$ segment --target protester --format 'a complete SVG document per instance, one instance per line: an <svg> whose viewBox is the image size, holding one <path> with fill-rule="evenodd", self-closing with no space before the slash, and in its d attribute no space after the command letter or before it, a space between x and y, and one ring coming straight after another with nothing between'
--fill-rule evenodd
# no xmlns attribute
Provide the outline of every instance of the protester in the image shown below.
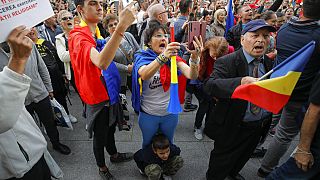
<svg viewBox="0 0 320 180"><path fill-rule="evenodd" d="M241 36L241 32L248 22L250 22L253 17L253 13L251 7L247 5L243 5L238 11L237 14L239 14L240 18L241 18L237 25L236 25L229 29L227 33L226 38L229 44L235 48L235 50L237 50L241 48L241 44L240 42Z"/></svg>
<svg viewBox="0 0 320 180"><path fill-rule="evenodd" d="M319 104L320 96L319 89L320 91L320 79L319 75L318 75L312 88L309 99L310 103L309 107L303 121L301 131L300 137L300 141L292 157L291 157L282 165L271 173L266 179L268 180L287 179L298 178L302 180L316 179L320 179L320 150L319 146L320 142L320 108Z"/></svg>
<svg viewBox="0 0 320 180"><path fill-rule="evenodd" d="M74 27L74 19L72 15L69 11L64 10L59 12L58 17L58 21L61 26L63 30L63 33L57 35L56 38L56 47L59 58L64 64L64 70L65 76L68 81L73 87L77 94L80 96L75 84L74 75L73 69L71 65L68 44L68 40L70 32ZM77 120L72 117L70 117L71 121L75 121Z"/></svg>
<svg viewBox="0 0 320 180"><path fill-rule="evenodd" d="M178 42L184 43L188 41L188 35L186 32L188 26L187 25L189 17L189 14L192 10L192 1L185 0L181 0L179 4L179 9L181 13L181 14L174 23L174 27L175 39ZM182 109L186 112L195 111L198 107L197 105L193 104L192 103L192 96L193 92L189 90L194 88L193 87L193 86L188 80L187 85L187 93L185 99L184 108ZM183 58L185 59L189 59L190 55L188 51L184 50L184 47L181 48L185 51L181 53L183 53Z"/></svg>
<svg viewBox="0 0 320 180"><path fill-rule="evenodd" d="M168 112L167 109L170 97L169 91L170 79L170 71L169 66L171 56L175 56L180 48L180 43L176 42L167 43L169 42L167 28L156 21L150 21L148 30L146 28L145 39L145 43L148 47L147 51L142 50L136 53L135 58L133 72L133 88L132 103L135 111L140 111L139 116L139 126L142 132L143 140L142 147L144 148L151 142L152 138L159 130L168 137L170 143L173 143L173 137L178 121L178 114L173 114ZM200 50L202 47L202 41L197 39L193 42L196 50L188 51L191 53L190 66L188 66L178 55L177 60L177 67L186 78L195 79L198 77L198 70ZM184 98L185 84L182 79L179 83L181 88L179 93L180 101Z"/></svg>
<svg viewBox="0 0 320 180"><path fill-rule="evenodd" d="M214 36L223 36L225 35L226 17L226 11L223 9L217 9L219 10L215 11L214 16L214 21L211 25L211 30Z"/></svg>
<svg viewBox="0 0 320 180"><path fill-rule="evenodd" d="M140 9L137 15L137 24L138 34L141 34L141 30L144 22L148 17L147 9L149 5L149 2L146 0L140 0L142 1L138 1ZM140 45L140 38L139 41L137 41Z"/></svg>
<svg viewBox="0 0 320 180"><path fill-rule="evenodd" d="M139 45L138 44L131 33L127 32L125 32L118 49L117 50L114 59L115 64L118 70L120 75L121 81L120 93L122 94L122 97L125 101L126 97L126 93L128 87L131 92L132 90L132 81L131 74L133 66L133 56L136 51L140 49ZM110 36L106 38L106 41L109 41L111 37L115 32L117 24L119 23L118 21L118 17L112 14L108 14L103 21L104 26L110 34ZM124 120L126 121L122 121L122 125L127 126L128 131L129 129L128 125L129 117L129 111L127 106L128 105L124 103L123 102L122 107L124 114Z"/></svg>
<svg viewBox="0 0 320 180"><path fill-rule="evenodd" d="M277 32L280 28L285 22L285 18L283 13L282 12L278 12L276 13L277 19L276 26L277 30Z"/></svg>
<svg viewBox="0 0 320 180"><path fill-rule="evenodd" d="M10 60L0 46L0 58L2 62L5 61L9 62L0 73L0 102L4 104L0 109L0 147L1 151L0 156L0 179L14 179L35 180L46 180L51 179L51 174L47 163L44 157L44 153L47 152L47 143L40 130L24 106L24 102L31 84L32 79L24 74L27 62L31 59L37 56L35 49L31 40L26 36L29 32L25 26L20 26L12 30L6 41L9 43L12 55Z"/></svg>
<svg viewBox="0 0 320 180"><path fill-rule="evenodd" d="M55 37L57 34L61 34L63 32L62 28L58 25L57 26L57 21L55 16L52 16L44 21L44 23L38 26L37 25L37 30L40 38L44 39L50 42L51 42L51 44L55 46L55 41L56 41Z"/></svg>
<svg viewBox="0 0 320 180"><path fill-rule="evenodd" d="M260 19L261 19L265 20L267 24L276 28L277 21L277 17L275 12L271 11L266 11L261 15ZM274 60L276 55L276 40L275 42L276 37L276 33L272 32L270 34L270 43L267 52L270 59Z"/></svg>
<svg viewBox="0 0 320 180"><path fill-rule="evenodd" d="M74 79L70 61L70 57L68 47L68 39L70 32L74 27L74 19L72 15L69 11L64 10L59 12L58 17L57 19L63 30L63 33L57 35L56 38L56 47L59 58L64 64L64 72L66 77L70 82L71 80L71 84L74 85ZM74 87L76 90L75 86Z"/></svg>
<svg viewBox="0 0 320 180"><path fill-rule="evenodd" d="M316 41L316 49L305 67L290 97L289 101L283 109L280 121L276 128L276 132L274 137L269 144L268 150L263 159L260 167L258 171L258 176L265 177L278 165L280 159L288 149L294 137L298 134L305 106L308 102L309 93L315 77L318 73L320 69L320 62L317 60L320 55L319 49L320 33L319 23L320 17L319 7L320 7L319 1L309 0L305 0L303 4L303 15L299 19L293 18L281 27L277 35L277 56L275 61L278 65L311 41Z"/></svg>
<svg viewBox="0 0 320 180"><path fill-rule="evenodd" d="M144 41L145 33L146 29L148 29L148 22L154 20L158 21L159 23L163 25L167 25L168 21L168 13L162 4L160 4L156 3L158 1L153 1L157 4L151 4L147 10L149 19L147 21L147 25L146 23L145 29L141 29L142 33L141 31L140 43L140 47L143 49L146 49L147 44L144 44L145 40Z"/></svg>
<svg viewBox="0 0 320 180"><path fill-rule="evenodd" d="M119 23L116 28L115 32L111 37L109 41L105 44L96 26L102 19L103 14L102 1L79 0L75 0L75 5L79 14L82 19L80 26L76 26L70 33L69 40L69 50L72 66L74 70L76 85L80 93L82 99L87 105L87 118L90 123L88 129L90 137L93 135L93 149L100 176L105 179L114 179L106 165L104 154L104 147L110 155L110 162L115 163L132 160L133 153L119 153L116 148L114 136L116 124L116 120L120 118L117 114L119 107L118 103L110 105L111 98L118 98L119 93L113 86L105 88L112 83L121 83L114 78L119 77L116 71L107 71L108 75L104 78L106 85L101 82L101 70L113 70L114 68L109 68L115 55L123 36L124 31L128 28L135 19L133 13L130 9L132 4L119 13Z"/></svg>
<svg viewBox="0 0 320 180"><path fill-rule="evenodd" d="M206 40L214 36L214 35L210 27L211 19L212 21L212 15L210 10L210 12L206 10L203 10L202 16L203 20L206 24L206 33L205 40Z"/></svg>
<svg viewBox="0 0 320 180"><path fill-rule="evenodd" d="M64 76L64 68L62 63L58 56L57 52L55 48L50 42L43 39L39 39L38 36L36 28L31 28L30 32L27 36L34 42L47 68L49 72L52 85L53 89L53 94L54 98L58 101L58 103L62 105L71 121L72 122L74 123L78 121L75 117L70 114L67 104L66 100L67 92Z"/></svg>
<svg viewBox="0 0 320 180"><path fill-rule="evenodd" d="M241 33L241 44L243 47L231 54L221 57L215 62L213 72L209 80L205 82L204 89L210 98L217 97L217 103L213 112L215 116L206 123L206 127L215 134L213 137L214 141L214 148L211 152L209 164L209 168L207 172L207 180L213 179L222 180L229 176L234 179L244 179L239 173L250 157L263 135L264 130L269 128L271 120L271 114L260 108L244 100L231 99L231 96L236 87L240 85L253 83L260 77L271 69L273 64L265 55L268 46L270 41L269 37L269 33L275 31L275 28L266 24L264 20L253 20L246 24Z"/></svg>
<svg viewBox="0 0 320 180"><path fill-rule="evenodd" d="M201 128L203 119L205 115L205 122L209 121L211 111L214 107L216 101L212 98L207 98L209 97L203 89L203 82L209 78L213 70L214 64L217 58L219 58L227 54L228 52L228 44L224 37L213 37L215 38L208 39L205 44L203 51L202 49L201 58L199 72L199 78L198 76L199 81L196 92L195 94L199 102L199 107L196 114L194 125L194 135L196 139L201 140L203 139L203 133Z"/></svg>
<svg viewBox="0 0 320 180"><path fill-rule="evenodd" d="M40 121L44 126L47 134L52 144L54 150L66 155L71 153L71 151L69 147L61 143L59 139L59 134L50 102L50 98L53 97L53 90L49 73L43 60L37 50L36 46L34 46L30 57L26 65L25 71L24 73L32 79L29 90L24 103L29 113L33 115L36 113ZM3 51L2 53L3 59L0 63L0 69L3 69L6 65L9 59L9 55Z"/></svg>
<svg viewBox="0 0 320 180"><path fill-rule="evenodd" d="M147 176L149 180L159 180L167 176L171 176L176 174L178 170L182 168L184 161L180 155L181 149L175 145L171 144L166 136L162 134L157 134L152 138L152 143L145 148L137 151L134 155L134 159L139 169L140 173Z"/></svg>
<svg viewBox="0 0 320 180"><path fill-rule="evenodd" d="M285 18L286 22L287 22L294 16L294 12L293 8L288 8L284 10Z"/></svg>

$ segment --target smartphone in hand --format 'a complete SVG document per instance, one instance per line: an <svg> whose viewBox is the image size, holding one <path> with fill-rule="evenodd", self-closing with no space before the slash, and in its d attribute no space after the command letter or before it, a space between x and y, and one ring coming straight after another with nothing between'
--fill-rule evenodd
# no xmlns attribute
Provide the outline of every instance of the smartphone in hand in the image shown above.
<svg viewBox="0 0 320 180"><path fill-rule="evenodd" d="M195 36L198 37L201 35L203 42L204 42L206 34L206 22L192 21L190 21L188 25L188 49L193 50L195 49L193 43L194 38Z"/></svg>

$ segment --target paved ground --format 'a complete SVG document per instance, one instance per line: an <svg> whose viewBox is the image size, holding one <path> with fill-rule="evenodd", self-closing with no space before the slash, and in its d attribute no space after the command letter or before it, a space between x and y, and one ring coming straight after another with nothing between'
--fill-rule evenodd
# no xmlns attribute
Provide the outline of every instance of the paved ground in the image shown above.
<svg viewBox="0 0 320 180"><path fill-rule="evenodd" d="M71 148L72 152L70 155L62 155L52 150L50 143L48 147L53 156L64 172L65 176L64 177L65 180L99 180L98 170L95 161L92 148L92 140L89 139L86 131L85 130L85 119L81 117L82 109L82 105L77 95L73 91L70 98L73 105L69 106L72 114L77 118L79 122L73 125L74 129L73 131L63 128L59 128L61 142L67 145ZM205 180L205 171L206 173L210 152L213 148L213 141L206 137L201 141L196 140L193 135L193 125L195 114L195 112L181 113L178 126L175 135L175 143L182 149L182 156L185 161L185 166L172 178L176 180ZM141 146L141 132L137 123L137 118L132 112L130 116L133 127L131 131L123 131L115 133L118 151L123 152L136 152ZM106 152L106 162L112 173L118 180L140 180L147 179L140 175L134 161L121 164L110 164L109 157ZM256 176L256 172L259 167L261 159L251 159L246 165L240 173L248 180L259 180L262 179ZM266 147L271 138L269 137L264 146ZM288 158L289 153L287 153L282 162ZM297 143L296 139L293 144ZM293 146L291 146L292 151Z"/></svg>

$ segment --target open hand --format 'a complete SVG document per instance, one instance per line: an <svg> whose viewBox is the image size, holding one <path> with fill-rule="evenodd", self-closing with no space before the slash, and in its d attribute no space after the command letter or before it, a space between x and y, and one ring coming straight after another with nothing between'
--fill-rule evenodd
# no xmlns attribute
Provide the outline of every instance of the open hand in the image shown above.
<svg viewBox="0 0 320 180"><path fill-rule="evenodd" d="M127 7L122 10L120 6L119 8L119 12L120 10L119 17L119 22L118 26L124 29L125 31L134 21L136 16L135 13L135 8L132 6L136 3L134 1L130 3Z"/></svg>

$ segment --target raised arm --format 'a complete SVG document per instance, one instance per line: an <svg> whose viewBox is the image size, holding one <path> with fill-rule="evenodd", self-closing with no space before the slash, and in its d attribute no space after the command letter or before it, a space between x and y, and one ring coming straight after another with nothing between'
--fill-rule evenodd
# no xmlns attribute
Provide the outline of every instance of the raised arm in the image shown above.
<svg viewBox="0 0 320 180"><path fill-rule="evenodd" d="M29 32L25 26L19 26L12 31L9 36L7 41L9 43L12 54L11 58L8 65L0 74L0 101L3 105L0 109L0 133L4 133L13 127L18 119L24 107L24 102L30 86L31 79L25 75L23 75L26 63L30 55L32 48L32 41L26 36Z"/></svg>
<svg viewBox="0 0 320 180"><path fill-rule="evenodd" d="M103 70L107 69L110 64L112 61L119 46L124 35L125 30L130 26L135 19L135 17L132 10L130 10L130 9L133 4L132 2L131 4L126 7L120 14L119 19L119 23L117 26L115 31L108 42L106 44L103 50L99 53L96 49L97 48L91 48L90 54L90 58L93 64L94 64L98 67Z"/></svg>

